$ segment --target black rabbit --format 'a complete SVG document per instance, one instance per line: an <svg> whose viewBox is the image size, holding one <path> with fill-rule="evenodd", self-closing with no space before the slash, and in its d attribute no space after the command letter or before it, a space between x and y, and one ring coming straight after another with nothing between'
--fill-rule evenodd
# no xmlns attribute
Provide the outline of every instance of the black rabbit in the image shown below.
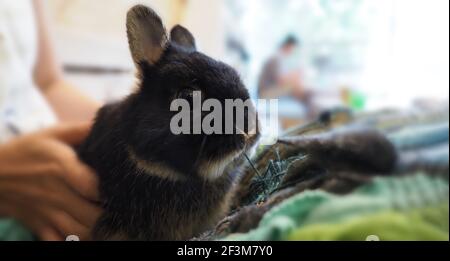
<svg viewBox="0 0 450 261"><path fill-rule="evenodd" d="M202 97L218 99L222 104L227 99L249 100L249 95L236 72L231 68L196 51L194 37L183 27L177 26L172 30L169 38L159 16L148 7L139 5L132 8L127 15L127 30L131 52L138 70L139 88L123 101L103 107L99 112L90 135L79 150L80 158L95 169L99 176L101 200L105 211L99 220L93 232L93 240L187 240L210 228L226 214L232 187L237 177L237 168L243 161L243 154L254 146L259 136L257 124L255 133L251 134L248 129L231 135L207 134L192 135L186 134L175 135L171 132L170 125L171 118L177 113L170 110L170 105L174 99L192 96L194 91L201 93Z"/></svg>

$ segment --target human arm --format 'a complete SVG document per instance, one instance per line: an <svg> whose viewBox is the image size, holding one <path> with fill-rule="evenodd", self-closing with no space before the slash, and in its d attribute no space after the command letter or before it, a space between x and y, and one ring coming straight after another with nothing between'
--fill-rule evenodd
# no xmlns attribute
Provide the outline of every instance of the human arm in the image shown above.
<svg viewBox="0 0 450 261"><path fill-rule="evenodd" d="M35 82L50 104L61 122L77 122L91 120L94 118L96 112L101 105L92 99L87 97L64 79L62 67L57 58L54 49L51 39L48 21L45 11L44 0L33 0L35 12L38 35L38 54L33 74Z"/></svg>

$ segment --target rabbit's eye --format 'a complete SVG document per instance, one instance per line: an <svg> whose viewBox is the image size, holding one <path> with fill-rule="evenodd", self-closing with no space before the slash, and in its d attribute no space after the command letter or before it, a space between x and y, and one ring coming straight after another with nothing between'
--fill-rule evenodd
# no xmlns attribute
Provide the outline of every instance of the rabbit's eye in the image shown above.
<svg viewBox="0 0 450 261"><path fill-rule="evenodd" d="M184 88L180 90L179 90L176 96L177 96L177 99L184 99L189 101L193 100L194 97L201 95L201 91L195 88Z"/></svg>

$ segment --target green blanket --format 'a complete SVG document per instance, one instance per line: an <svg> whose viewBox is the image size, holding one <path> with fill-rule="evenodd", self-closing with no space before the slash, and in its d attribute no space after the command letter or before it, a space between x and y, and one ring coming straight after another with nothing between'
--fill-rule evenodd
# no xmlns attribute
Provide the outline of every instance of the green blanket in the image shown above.
<svg viewBox="0 0 450 261"><path fill-rule="evenodd" d="M35 240L35 237L24 227L16 221L11 219L1 219L0 222L0 241L31 241Z"/></svg>
<svg viewBox="0 0 450 261"><path fill-rule="evenodd" d="M390 240L414 240L418 239L439 240L448 239L448 200L449 194L447 181L419 174L402 178L379 178L369 185L360 188L350 195L342 196L333 195L320 191L310 191L297 195L278 206L264 216L258 227L246 234L238 234L229 236L224 240L285 240L290 239L307 240L320 238L326 240L340 239L340 235L345 235L346 240L365 240L367 236L377 233L384 236L383 230L398 225L398 235L385 237ZM432 209L431 213L438 212L442 208L442 204L447 205L447 209L444 209L445 221L445 225L440 224L437 229L443 233L435 233L431 231L424 232L424 228L435 225L426 223L428 219L418 218L414 211L419 211L423 214L425 208ZM368 235L362 236L358 233L344 233L350 231L356 231L363 226L378 219L378 229L371 228L361 232ZM389 217L393 218L385 229L381 224ZM317 233L317 238L310 232L322 230L322 234ZM404 229L410 229L411 233L399 234ZM325 226L330 228L330 234L326 234Z"/></svg>
<svg viewBox="0 0 450 261"><path fill-rule="evenodd" d="M307 225L306 227L298 229L286 236L286 239L296 241L359 241L363 240L378 241L410 241L414 240L421 241L449 241L448 226L449 213L448 202L439 206L428 208L423 208L411 211L402 212L398 211L383 211L380 213L369 215L358 216L342 222Z"/></svg>

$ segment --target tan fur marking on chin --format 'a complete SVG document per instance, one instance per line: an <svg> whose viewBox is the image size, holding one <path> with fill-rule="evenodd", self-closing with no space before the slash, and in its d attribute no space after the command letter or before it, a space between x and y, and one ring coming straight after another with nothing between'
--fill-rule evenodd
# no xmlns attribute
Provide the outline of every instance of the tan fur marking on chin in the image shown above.
<svg viewBox="0 0 450 261"><path fill-rule="evenodd" d="M208 180L215 180L222 176L227 166L240 155L240 152L236 152L229 155L222 160L215 161L213 162L207 161L201 164L201 167L197 169L199 169L199 174L204 178Z"/></svg>
<svg viewBox="0 0 450 261"><path fill-rule="evenodd" d="M160 163L150 162L139 158L131 148L127 148L128 152L129 158L137 167L137 168L141 170L147 174L158 177L164 179L174 181L183 181L187 179L180 173L165 165Z"/></svg>

